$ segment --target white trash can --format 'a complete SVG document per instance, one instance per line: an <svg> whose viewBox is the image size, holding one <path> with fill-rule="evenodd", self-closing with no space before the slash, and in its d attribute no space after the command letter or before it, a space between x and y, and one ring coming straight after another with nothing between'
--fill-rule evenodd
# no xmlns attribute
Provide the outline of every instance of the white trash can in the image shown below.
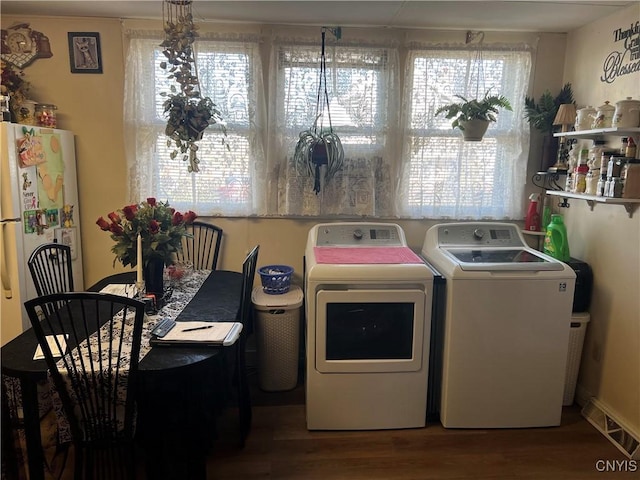
<svg viewBox="0 0 640 480"><path fill-rule="evenodd" d="M566 367L565 386L563 400L563 406L567 406L573 404L584 342L587 325L590 320L590 314L587 312L580 312L578 313L573 313L571 319L571 327L570 331L568 355Z"/></svg>
<svg viewBox="0 0 640 480"><path fill-rule="evenodd" d="M287 293L276 295L264 293L262 286L255 288L252 293L252 300L255 312L256 347L258 358L259 387L265 391L279 391L290 390L296 387L298 376L298 364L300 336L300 312L303 301L303 293L300 287L292 285Z"/></svg>

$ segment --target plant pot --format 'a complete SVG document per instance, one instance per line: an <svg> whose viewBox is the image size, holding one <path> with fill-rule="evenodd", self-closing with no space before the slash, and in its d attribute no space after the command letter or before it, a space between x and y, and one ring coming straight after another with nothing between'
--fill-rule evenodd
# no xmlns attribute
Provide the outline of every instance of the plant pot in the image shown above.
<svg viewBox="0 0 640 480"><path fill-rule="evenodd" d="M159 302L162 298L164 294L163 282L164 268L164 260L161 258L150 258L144 267L143 272L145 284L145 290L147 294L153 294L156 298L156 302Z"/></svg>
<svg viewBox="0 0 640 480"><path fill-rule="evenodd" d="M490 121L477 119L473 119L468 121L461 121L460 124L465 130L462 130L464 141L481 141L489 126Z"/></svg>

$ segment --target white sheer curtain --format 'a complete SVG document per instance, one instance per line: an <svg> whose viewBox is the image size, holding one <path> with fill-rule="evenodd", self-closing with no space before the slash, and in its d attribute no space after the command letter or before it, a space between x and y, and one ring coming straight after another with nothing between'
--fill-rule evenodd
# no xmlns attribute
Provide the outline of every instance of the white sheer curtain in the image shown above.
<svg viewBox="0 0 640 480"><path fill-rule="evenodd" d="M527 90L531 67L531 51L525 46L508 46L484 45L482 49L482 70L478 69L477 48L447 46L410 48L407 59L403 102L402 167L397 196L397 211L402 217L444 219L522 219L523 201L529 145L529 127L524 116L524 100ZM451 123L443 114L435 118L434 113L440 106L460 101L455 94L471 99L483 95L489 88L492 95L503 95L508 98L513 108L513 113L501 108L497 123L492 123L482 142L463 142L459 130L452 130ZM484 76L478 79L478 71Z"/></svg>
<svg viewBox="0 0 640 480"><path fill-rule="evenodd" d="M223 134L219 126L210 126L199 143L200 173L188 173L186 163L180 160L181 155L172 160L169 156L173 148L168 144L164 131L166 124L162 106L164 98L159 93L169 91L167 72L158 66L164 57L159 46L163 38L161 32L127 31L126 36L128 41L125 70L125 146L130 179L129 194L131 202L137 202L150 196L169 201L174 208L181 210L191 209L200 215L248 215L266 213L266 189L263 141L266 114L258 37L251 35L213 36L199 38L196 44L198 71L203 95L211 98L221 111L226 124L228 150L223 143Z"/></svg>
<svg viewBox="0 0 640 480"><path fill-rule="evenodd" d="M345 153L345 167L326 184L322 182L320 194L316 195L313 190L313 178L296 170L292 157L300 132L311 128L315 120L321 53L320 28L316 36L305 39L274 39L270 64L269 181L271 188L270 213L280 215L303 215L389 216L393 214L396 156L399 107L398 62L397 48L375 45L354 45L341 39L339 45L329 44L326 49L327 79L332 125L342 142Z"/></svg>

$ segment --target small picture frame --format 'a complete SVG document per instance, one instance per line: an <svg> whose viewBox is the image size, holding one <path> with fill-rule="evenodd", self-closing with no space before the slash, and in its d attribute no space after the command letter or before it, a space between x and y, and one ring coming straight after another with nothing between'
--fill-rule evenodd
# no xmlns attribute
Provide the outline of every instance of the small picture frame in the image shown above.
<svg viewBox="0 0 640 480"><path fill-rule="evenodd" d="M103 73L102 68L101 50L99 33L95 32L68 32L68 39L71 73Z"/></svg>

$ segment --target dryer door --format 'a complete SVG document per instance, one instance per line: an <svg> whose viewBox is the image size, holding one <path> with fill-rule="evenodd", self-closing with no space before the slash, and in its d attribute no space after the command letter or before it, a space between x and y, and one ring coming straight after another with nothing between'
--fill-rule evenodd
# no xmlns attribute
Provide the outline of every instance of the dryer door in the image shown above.
<svg viewBox="0 0 640 480"><path fill-rule="evenodd" d="M359 289L355 290L322 290L317 293L316 328L316 369L322 373L339 372L396 372L417 371L421 369L423 360L422 355L424 342L428 342L428 325L430 317L425 315L426 296L424 291L409 289L398 289L378 290Z"/></svg>

